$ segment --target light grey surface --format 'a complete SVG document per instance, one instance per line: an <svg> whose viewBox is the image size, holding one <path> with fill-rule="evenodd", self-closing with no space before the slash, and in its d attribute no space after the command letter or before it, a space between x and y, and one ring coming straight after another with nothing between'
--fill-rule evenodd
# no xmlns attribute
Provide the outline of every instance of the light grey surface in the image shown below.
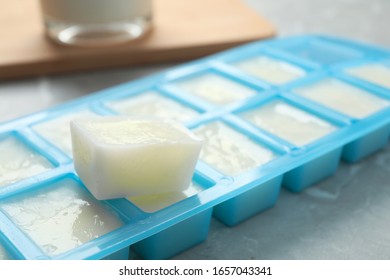
<svg viewBox="0 0 390 280"><path fill-rule="evenodd" d="M324 181L300 194L293 194L283 189L276 207L230 229L213 219L208 239L203 243L175 257L175 259L390 259L390 253L390 160L390 144L386 149L357 164L350 165L342 163L333 177ZM390 1L340 0L299 0L295 1L283 0L245 0L248 4L272 21L277 28L280 36L295 34L320 33L340 36L390 47L390 37L387 30L390 25ZM132 80L163 69L170 65L149 66L52 77L41 77L33 79L0 83L0 121L4 121L49 107L125 81Z"/></svg>

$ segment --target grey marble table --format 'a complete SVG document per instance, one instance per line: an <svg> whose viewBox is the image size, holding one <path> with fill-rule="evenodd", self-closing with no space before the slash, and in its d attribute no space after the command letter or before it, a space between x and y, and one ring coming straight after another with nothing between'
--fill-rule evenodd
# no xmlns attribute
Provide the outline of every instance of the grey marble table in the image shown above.
<svg viewBox="0 0 390 280"><path fill-rule="evenodd" d="M212 220L209 236L205 242L174 257L174 259L390 259L390 166L390 143L386 148L372 156L356 164L351 165L342 163L334 176L308 189L299 195L283 190L275 207L233 228L226 227L216 220ZM330 0L326 1L316 0L246 0L247 4L273 22L279 31L279 36L298 34L317 33L335 35L381 45L390 48L390 36L388 30L390 23L390 1L382 0ZM122 82L136 79L171 66L166 64L143 67L139 67L29 79L0 83L0 122L40 110L93 92Z"/></svg>

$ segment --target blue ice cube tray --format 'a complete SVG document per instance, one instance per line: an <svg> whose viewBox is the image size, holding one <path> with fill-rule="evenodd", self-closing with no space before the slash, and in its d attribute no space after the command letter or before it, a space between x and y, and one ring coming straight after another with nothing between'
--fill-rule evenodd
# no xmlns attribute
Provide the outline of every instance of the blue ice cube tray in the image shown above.
<svg viewBox="0 0 390 280"><path fill-rule="evenodd" d="M323 36L296 36L251 43L135 81L125 83L53 108L0 124L0 142L12 136L49 161L53 168L31 177L0 187L0 243L13 259L127 259L131 249L146 259L161 259L168 258L207 239L208 230L212 215L230 227L270 207L276 204L281 185L296 193L333 174L341 159L351 162L355 162L377 151L388 143L390 132L390 107L386 106L366 116L357 118L296 93L298 89L329 78L343 82L388 102L390 98L390 88L350 75L348 69L359 66L377 64L390 70L390 51L382 48L338 38ZM12 215L3 208L7 203L32 196L37 192L44 192L57 187L61 184L76 184L78 188L86 190L74 169L71 157L60 148L35 130L36 125L76 111L87 110L100 115L120 114L107 105L112 102L130 99L151 91L198 112L197 116L185 122L186 126L194 130L214 122L225 125L254 143L272 151L276 156L270 161L233 176L223 172L202 160L198 162L193 180L199 187L199 192L151 212L147 212L126 198L99 202L123 220L123 226L59 254L50 255L26 232L13 219ZM284 102L319 118L335 127L334 131L304 145L296 145L266 129L258 127L241 116L243 112L264 106L276 100ZM177 85L181 82L209 73L217 75L251 90L256 94L224 104L213 103L198 95L187 92ZM262 78L237 66L239 62L259 56L283 62L289 68L299 69L301 74L290 81L271 83L269 77Z"/></svg>

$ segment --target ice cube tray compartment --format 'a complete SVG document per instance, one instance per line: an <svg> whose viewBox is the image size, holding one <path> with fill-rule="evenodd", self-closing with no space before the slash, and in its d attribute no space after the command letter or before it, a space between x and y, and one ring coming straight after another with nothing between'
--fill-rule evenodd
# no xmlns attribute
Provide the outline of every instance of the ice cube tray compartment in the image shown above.
<svg viewBox="0 0 390 280"><path fill-rule="evenodd" d="M133 251L147 259L163 259L171 257L207 239L210 222L213 216L228 226L233 226L275 205L282 186L297 193L334 173L341 159L351 162L355 162L377 151L388 143L390 134L390 90L386 84L390 59L390 50L342 39L323 36L295 36L252 43L181 66L137 81L129 82L41 112L0 124L0 170L0 258L33 259L127 259ZM74 170L71 152L68 124L71 119L88 115L119 115L170 117L182 122L206 141L191 184L185 192L101 201L96 201L82 184ZM10 180L4 178L13 174L7 168L23 171L30 168L31 163L42 167ZM339 105L342 98L373 107L362 106L363 110ZM51 239L61 228L69 234L60 237L67 239L58 244ZM386 77L381 80L373 79L369 69ZM5 156L13 153L12 158L21 159L15 163ZM56 205L38 203L43 199L49 200ZM49 226L57 220L60 226ZM338 94L326 94L337 90ZM365 66L376 65L373 69Z"/></svg>

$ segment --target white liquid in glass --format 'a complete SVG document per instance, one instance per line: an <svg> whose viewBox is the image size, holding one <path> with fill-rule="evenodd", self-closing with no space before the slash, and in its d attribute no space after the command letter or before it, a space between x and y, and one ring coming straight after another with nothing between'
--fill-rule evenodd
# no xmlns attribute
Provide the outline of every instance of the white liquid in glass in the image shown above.
<svg viewBox="0 0 390 280"><path fill-rule="evenodd" d="M207 74L197 77L184 81L175 83L177 86L184 91L199 97L204 100L217 105L225 105L230 103L248 98L256 94L255 90L250 89L235 82L219 75L213 74Z"/></svg>
<svg viewBox="0 0 390 280"><path fill-rule="evenodd" d="M57 42L62 44L86 46L104 46L121 43L140 37L150 29L152 16L152 0L50 0L40 0L42 13L48 36Z"/></svg>
<svg viewBox="0 0 390 280"><path fill-rule="evenodd" d="M289 142L299 146L308 144L330 133L336 129L336 127L329 123L317 117L302 110L292 106L282 101L274 101L263 106L243 113L240 115L255 125Z"/></svg>
<svg viewBox="0 0 390 280"><path fill-rule="evenodd" d="M150 15L151 7L151 0L110 0L112 1L103 0L41 0L41 4L44 15L50 18L67 22L90 23L107 23L124 21L134 19L138 17L146 17Z"/></svg>
<svg viewBox="0 0 390 280"><path fill-rule="evenodd" d="M203 161L226 175L235 176L267 163L277 156L270 150L257 144L249 138L233 129L221 122L214 122L199 127L194 131L196 135L203 139L204 139L204 145L199 158Z"/></svg>
<svg viewBox="0 0 390 280"><path fill-rule="evenodd" d="M305 75L305 72L300 68L291 64L265 56L256 57L234 63L234 66L247 73L263 80L277 85L287 83L301 77Z"/></svg>
<svg viewBox="0 0 390 280"><path fill-rule="evenodd" d="M293 90L300 95L329 107L337 111L356 118L363 118L377 112L390 105L390 102L371 93L348 84L334 79L326 79L314 84Z"/></svg>
<svg viewBox="0 0 390 280"><path fill-rule="evenodd" d="M0 140L0 186L4 186L33 176L45 172L53 167L51 163L47 159L40 155L15 137L10 136Z"/></svg>
<svg viewBox="0 0 390 280"><path fill-rule="evenodd" d="M108 103L108 107L122 114L130 116L141 117L154 117L164 119L169 119L181 122L185 122L189 121L193 119L200 114L196 111L177 102L171 99L164 97L159 94L155 92L147 92L142 94L132 97L125 99L118 100Z"/></svg>
<svg viewBox="0 0 390 280"><path fill-rule="evenodd" d="M26 196L11 199L2 204L1 207L23 231L25 231L43 250L47 254L51 256L60 254L114 230L120 227L122 224L121 220L112 211L95 199L72 180L66 180L57 183L49 188L45 188L34 193L30 193Z"/></svg>

